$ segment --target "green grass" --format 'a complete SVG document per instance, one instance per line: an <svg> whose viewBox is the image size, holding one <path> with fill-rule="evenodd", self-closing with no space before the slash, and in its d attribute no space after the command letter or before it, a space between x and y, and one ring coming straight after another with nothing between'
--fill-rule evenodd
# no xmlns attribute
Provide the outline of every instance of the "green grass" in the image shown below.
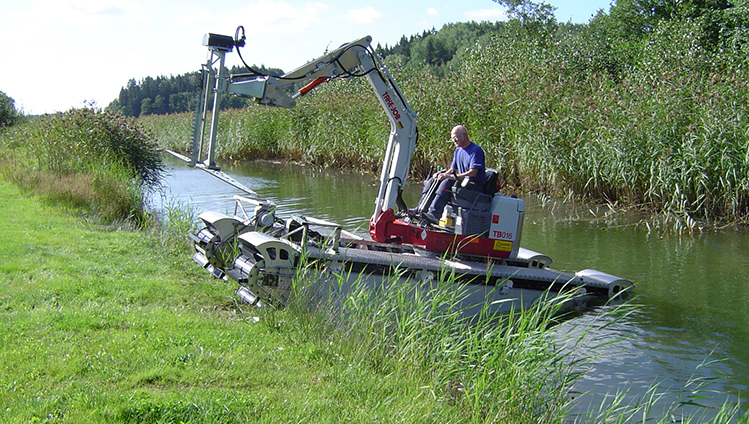
<svg viewBox="0 0 749 424"><path fill-rule="evenodd" d="M205 400L177 388L202 384L213 379L225 380L222 367L213 367L206 363L226 360L238 346L223 351L221 332L225 332L227 339L241 340L240 329L230 324L237 318L217 307L228 302L216 282L192 275L189 267L177 266L178 258L154 252L151 241L138 233L110 228L91 227L34 198L27 198L6 183L0 183L1 214L4 225L0 238L6 247L0 255L0 272L3 282L0 303L3 348L0 354L3 408L0 414L2 422L48 421L83 422L103 422L127 416L127 411L153 406L167 410L183 403L203 404ZM188 366L194 360L205 364L196 368Z"/></svg>
<svg viewBox="0 0 749 424"><path fill-rule="evenodd" d="M313 268L303 268L296 281L297 295L286 309L256 309L236 302L235 285L211 278L191 261L184 233L189 214L172 211L170 225L137 230L85 221L0 179L0 244L0 422L131 423L352 422L465 423L562 423L567 418L568 392L586 359L558 346L549 330L554 328L555 307L540 307L501 318L480 316L467 323L461 316L461 292L447 275L439 276L433 284L420 287L382 283L376 291L357 283L344 295L314 297L305 288L318 279ZM622 422L624 416L648 416L648 399L635 405L615 404L594 413L590 422ZM748 422L736 405L726 404L714 422Z"/></svg>
<svg viewBox="0 0 749 424"><path fill-rule="evenodd" d="M372 356L357 348L357 338L343 333L318 331L331 328L318 312L302 313L306 308L291 308L281 311L249 309L234 302L232 285L209 277L190 261L187 249L162 247L153 234L84 222L36 197L28 197L13 186L0 180L0 220L4 223L0 241L4 247L0 255L0 342L0 422L302 422L461 422L466 417L463 402L446 402L442 387L434 388L430 372L393 360L387 343L382 355ZM418 358L419 343L410 345L411 358ZM368 346L374 350L377 339L371 339Z"/></svg>
<svg viewBox="0 0 749 424"><path fill-rule="evenodd" d="M241 315L229 295L233 288L209 277L192 265L186 253L154 249L154 241L141 233L87 225L34 198L27 198L9 184L0 181L0 218L4 224L0 239L5 247L0 255L0 310L2 350L0 354L0 422L230 422L292 420L294 416L303 416L306 395L317 386L332 384L320 376L330 373L320 364L307 365L298 361L300 346L290 346L283 333ZM315 402L334 402L326 397Z"/></svg>

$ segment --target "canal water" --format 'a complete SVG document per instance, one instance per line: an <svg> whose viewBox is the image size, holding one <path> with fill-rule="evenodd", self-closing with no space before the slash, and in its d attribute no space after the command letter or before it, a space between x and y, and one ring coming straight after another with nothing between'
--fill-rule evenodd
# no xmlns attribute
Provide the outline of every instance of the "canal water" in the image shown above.
<svg viewBox="0 0 749 424"><path fill-rule="evenodd" d="M640 217L527 196L522 246L551 256L555 268L570 271L593 268L632 280L636 285L636 297L629 315L617 318L606 314L614 307L596 308L562 325L559 331L560 341L586 333L585 343L576 349L580 356L593 358L583 367L586 371L573 388L586 395L575 395L581 411L605 401L618 392L626 392L627 401L634 402L656 384L661 395L656 405L662 408L680 401L691 401L717 408L725 401L735 402L749 395L749 234L730 231L705 233L688 236L652 232L637 223ZM293 214L309 215L342 224L346 230L366 233L377 188L377 176L266 162L237 164L222 163L222 170L263 197L278 205L277 215L283 217ZM167 202L191 207L196 213L211 210L229 213L233 211L232 195L243 193L202 171L189 168L181 161L166 156L165 161L170 171L165 181ZM421 185L409 184L403 198L409 206L415 205L420 195ZM689 397L689 391L698 388L700 398ZM676 411L687 413L696 409L687 407ZM746 413L746 401L740 407Z"/></svg>

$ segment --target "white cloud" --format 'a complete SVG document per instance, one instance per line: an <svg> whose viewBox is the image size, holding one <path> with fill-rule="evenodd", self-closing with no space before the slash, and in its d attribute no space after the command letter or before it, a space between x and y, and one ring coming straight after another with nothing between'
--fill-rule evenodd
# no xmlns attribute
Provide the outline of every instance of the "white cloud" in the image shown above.
<svg viewBox="0 0 749 424"><path fill-rule="evenodd" d="M382 19L385 16L372 7L371 6L361 9L353 9L349 10L345 16L345 18L359 24L368 24L376 22Z"/></svg>
<svg viewBox="0 0 749 424"><path fill-rule="evenodd" d="M467 20L478 21L496 21L505 20L507 17L506 12L498 8L494 8L492 9L484 9L469 11L463 14Z"/></svg>
<svg viewBox="0 0 749 424"><path fill-rule="evenodd" d="M437 9L433 8L428 8L427 11L427 15L432 17L436 17L439 15L439 11Z"/></svg>
<svg viewBox="0 0 749 424"><path fill-rule="evenodd" d="M139 13L140 4L125 0L75 0L69 3L70 10L76 12L93 15L124 16L133 15Z"/></svg>

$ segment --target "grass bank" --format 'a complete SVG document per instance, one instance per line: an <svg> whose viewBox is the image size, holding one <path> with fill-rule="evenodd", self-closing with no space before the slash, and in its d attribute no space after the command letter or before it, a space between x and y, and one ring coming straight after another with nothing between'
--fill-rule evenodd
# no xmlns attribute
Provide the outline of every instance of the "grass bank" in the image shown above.
<svg viewBox="0 0 749 424"><path fill-rule="evenodd" d="M30 189L52 200L86 212L90 216L94 215L106 222L129 221L135 224L146 224L149 218L144 207L144 198L160 181L162 170L161 158L152 136L132 119L116 114L91 108L82 108L52 115L46 115L0 130L0 175L20 186Z"/></svg>
<svg viewBox="0 0 749 424"><path fill-rule="evenodd" d="M424 355L418 339L412 340L408 329L428 322L413 314L411 321L399 321L400 337L376 346L366 333L336 333L327 321L303 307L279 311L243 310L230 295L234 288L210 277L190 261L187 250L166 246L155 235L84 222L0 179L0 219L4 224L0 239L5 249L0 253L0 339L4 348L0 351L0 422L151 422L421 422L482 422L488 418L484 409L515 417L536 417L558 411L551 407L540 410L512 408L484 403L482 391L471 399L484 407L469 409L459 376L453 376L456 386L434 387L433 372L448 369L434 363L409 363ZM525 374L520 362L509 368ZM404 350L394 350L392 344L409 347Z"/></svg>
<svg viewBox="0 0 749 424"><path fill-rule="evenodd" d="M0 258L0 422L133 423L231 423L261 422L557 423L568 422L569 389L586 359L575 356L574 343L561 350L551 335L553 309L536 309L510 320L464 323L455 307L461 293L452 285L424 292L391 286L373 297L373 293L357 289L335 302L310 302L300 295L284 310L246 308L232 294L235 286L212 278L190 261L183 228L134 230L83 222L69 213L0 179L0 242L4 246ZM622 422L631 416L653 421L648 397L634 405L613 404L575 422ZM727 404L710 423L749 422L736 405ZM317 277L307 268L297 279L298 294ZM668 413L654 422L671 422Z"/></svg>

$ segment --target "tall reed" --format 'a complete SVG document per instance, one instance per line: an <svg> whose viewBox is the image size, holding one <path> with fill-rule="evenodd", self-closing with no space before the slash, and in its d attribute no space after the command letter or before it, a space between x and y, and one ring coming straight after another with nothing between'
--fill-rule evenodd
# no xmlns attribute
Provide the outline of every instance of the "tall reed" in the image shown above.
<svg viewBox="0 0 749 424"><path fill-rule="evenodd" d="M558 324L566 319L561 312L568 302L575 302L575 293L547 294L544 301L527 308L512 308L506 316L490 313L491 305L485 304L481 311L468 313L468 285L458 283L453 274L445 272L430 281L408 280L404 271L396 269L384 278L309 266L301 268L294 282L294 290L288 308L265 313L260 320L272 328L295 328L288 334L295 346L316 345L310 352L315 358L343 364L342 368L373 376L357 386L366 405L386 405L394 402L391 396L408 397L397 412L397 420L412 422L529 423L580 423L669 422L677 415L683 422L748 423L749 416L742 414L741 405L726 400L718 410L699 406L709 391L708 382L692 378L683 391L684 395L662 409L665 393L656 383L645 393L634 396L625 392L614 393L604 402L583 413L573 412L575 397L574 386L596 354L614 341L597 339L596 333L618 323L624 323L637 306L630 304L602 308L597 319L568 333L559 332Z"/></svg>
<svg viewBox="0 0 749 424"><path fill-rule="evenodd" d="M162 163L154 139L133 119L91 108L83 108L53 115L43 116L4 131L0 135L0 144L3 148L3 172L9 179L62 203L91 211L109 221L132 219L136 222L144 222L145 213L143 204L146 193L158 185L162 171Z"/></svg>
<svg viewBox="0 0 749 424"><path fill-rule="evenodd" d="M569 361L566 353L555 347L552 332L559 308L570 297L561 297L555 302L542 302L527 310L515 309L508 315L500 317L488 313L488 306L477 316L467 315L467 286L457 283L453 274L445 273L431 282L405 282L405 273L397 270L383 279L341 272L327 278L326 286L310 283L321 276L307 267L299 277L296 295L283 315L301 328L300 335L317 337L321 344L334 347L336 357L355 367L386 379L390 376L417 384L422 393L412 411L400 411L402 417L411 422L501 422L514 423L562 422L568 401L567 392L573 382L578 361ZM429 419L413 416L435 402L440 405Z"/></svg>
<svg viewBox="0 0 749 424"><path fill-rule="evenodd" d="M439 78L414 67L405 67L397 57L388 57L388 65L405 96L419 117L419 141L411 165L412 174L421 179L432 165L448 165L453 147L445 141L455 123L467 124L471 138L485 148L488 165L500 169L501 181L528 190L581 197L615 204L642 207L654 212L666 214L686 224L694 220L744 222L749 216L749 128L745 118L749 113L749 69L737 58L705 50L696 40L697 27L686 23L661 27L652 40L640 49L637 64L616 78L590 64L595 55L592 42L573 35L561 35L552 43L542 43L510 25L466 48L453 63L453 71ZM224 113L219 130L219 154L228 160L279 156L323 166L354 167L368 172L379 168L390 128L369 86L363 81L344 80L325 84L301 100L294 110L266 109L259 106ZM187 149L189 134L180 135L186 140L175 140L172 131L193 118L184 115L161 118L148 117L145 121L156 126L160 118L170 123L156 130L164 147Z"/></svg>

